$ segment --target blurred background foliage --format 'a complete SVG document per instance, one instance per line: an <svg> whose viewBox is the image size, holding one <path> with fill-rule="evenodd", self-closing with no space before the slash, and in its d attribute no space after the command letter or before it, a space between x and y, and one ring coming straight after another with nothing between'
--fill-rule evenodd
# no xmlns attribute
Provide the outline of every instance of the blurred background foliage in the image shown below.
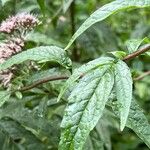
<svg viewBox="0 0 150 150"><path fill-rule="evenodd" d="M40 150L44 150L48 149L53 150L58 149L58 145L60 133L60 124L65 106L67 94L64 96L63 101L57 103L56 100L61 87L65 81L55 81L51 82L45 83L27 91L17 92L9 96L9 92L7 92L1 87L2 99L8 99L0 108L0 149L3 150L31 150L35 149ZM83 22L93 12L98 8L113 0L76 0L68 7L66 0L0 0L0 22L8 17L21 12L29 12L37 15L42 23L37 27L35 31L30 33L26 38L25 50L34 47L42 45L56 45L64 48L73 34ZM104 55L108 55L108 52L119 50L128 51L125 42L130 39L142 39L145 37L150 37L150 8L145 9L137 9L120 12L110 17L104 21L93 26L80 36L70 49L69 54L73 61L73 67L75 68L84 63ZM147 146L130 130L127 128L122 132L119 131L118 123L114 115L108 108L103 117L95 128L90 134L85 145L85 150L99 150L103 149L110 150L148 150ZM29 61L19 66L19 68L15 73L15 77L12 82L13 87L14 89L23 86L31 84L36 81L52 75L65 74L69 75L70 73L61 68L56 64L51 63L41 64L43 65L36 64L38 69L33 68L29 69ZM144 112L150 121L150 77L148 76L142 80L134 82L134 95L144 110ZM146 55L142 55L128 63L135 77L150 69L150 56ZM4 34L0 34L0 41L2 42L5 38Z"/></svg>

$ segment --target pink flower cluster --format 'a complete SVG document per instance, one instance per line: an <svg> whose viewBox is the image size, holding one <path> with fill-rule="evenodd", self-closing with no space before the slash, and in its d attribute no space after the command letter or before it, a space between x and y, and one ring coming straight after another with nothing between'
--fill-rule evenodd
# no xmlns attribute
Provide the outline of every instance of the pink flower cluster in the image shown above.
<svg viewBox="0 0 150 150"><path fill-rule="evenodd" d="M22 13L18 14L15 16L10 17L1 23L0 30L0 32L7 33L9 34L14 32L15 31L20 30L18 31L23 30L30 30L32 29L40 23L38 19L33 15L28 13Z"/></svg>
<svg viewBox="0 0 150 150"><path fill-rule="evenodd" d="M21 51L23 46L24 46L24 42L20 39L19 38L15 38L13 39L11 40L13 41L7 41L4 43L0 44L0 64L4 62L13 55ZM11 80L13 76L12 69L6 69L8 70L0 71L0 80L2 81L2 85L6 87L7 86L9 85L10 81Z"/></svg>
<svg viewBox="0 0 150 150"><path fill-rule="evenodd" d="M4 42L5 43L0 44L0 64L2 63L12 56L21 51L24 46L24 36L26 35L27 31L31 31L33 28L39 24L39 20L33 15L28 13L20 13L22 14L18 14L15 16L10 17L1 23L0 28L0 32L2 32L11 35L9 39ZM8 87L11 80L13 76L13 72L11 71L15 68L10 68L12 69L3 70L5 71L0 71L0 78L1 82L4 87Z"/></svg>

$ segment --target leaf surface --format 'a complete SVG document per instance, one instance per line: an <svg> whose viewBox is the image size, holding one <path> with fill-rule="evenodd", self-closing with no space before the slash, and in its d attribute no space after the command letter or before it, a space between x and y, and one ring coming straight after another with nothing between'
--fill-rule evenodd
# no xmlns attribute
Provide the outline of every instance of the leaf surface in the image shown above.
<svg viewBox="0 0 150 150"><path fill-rule="evenodd" d="M39 46L41 47L37 47L35 48L29 49L11 57L11 58L4 62L5 63L0 64L0 70L3 70L8 68L16 64L19 64L23 62L28 60L32 60L40 62L45 62L49 61L58 63L63 66L67 68L69 68L71 66L71 62L70 58L69 58L64 50L58 47L54 46Z"/></svg>
<svg viewBox="0 0 150 150"><path fill-rule="evenodd" d="M134 8L140 8L149 7L150 5L150 0L116 0L112 2L105 5L97 10L92 14L91 14L89 18L86 19L86 20L79 28L75 33L71 39L69 43L65 49L68 49L75 40L78 37L85 31L94 24L101 21L105 19L111 15L119 11L124 9L128 9L133 7Z"/></svg>
<svg viewBox="0 0 150 150"><path fill-rule="evenodd" d="M65 92L69 87L75 83L75 81L79 79L80 77L89 72L100 66L106 65L112 63L114 59L110 57L101 57L99 58L89 62L74 70L73 74L70 77L66 82L63 87L58 97L58 101L59 101Z"/></svg>
<svg viewBox="0 0 150 150"><path fill-rule="evenodd" d="M139 137L140 138L143 140L146 145L150 148L150 124L149 124L147 119L143 112L143 111L140 107L136 101L137 100L132 99L132 101L129 114L126 126L134 131ZM118 107L115 103L115 105L112 105L112 107L114 111L118 116L119 118L119 111L118 109L119 105Z"/></svg>
<svg viewBox="0 0 150 150"><path fill-rule="evenodd" d="M120 105L119 110L120 116L120 120L121 124L120 126L121 132L124 128L125 127L129 112L132 98L132 79L130 71L128 67L124 62L120 60L121 61L118 61L115 67L115 87L117 99Z"/></svg>
<svg viewBox="0 0 150 150"><path fill-rule="evenodd" d="M68 105L66 108L64 117L61 125L62 129L61 139L59 147L60 150L73 150L71 149L81 150L83 146L90 131L94 128L98 121L101 116L102 116L105 105L108 99L114 84L114 75L112 71L110 69L109 71L110 67L107 66L98 68L91 72L85 75L79 82L72 92L68 99L69 101Z"/></svg>
<svg viewBox="0 0 150 150"><path fill-rule="evenodd" d="M63 0L63 11L66 12L70 6L71 4L74 0Z"/></svg>

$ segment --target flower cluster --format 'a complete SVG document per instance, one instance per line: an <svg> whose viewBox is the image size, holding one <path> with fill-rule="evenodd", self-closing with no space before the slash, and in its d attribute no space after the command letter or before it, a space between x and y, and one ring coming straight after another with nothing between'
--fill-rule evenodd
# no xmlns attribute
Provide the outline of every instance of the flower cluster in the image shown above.
<svg viewBox="0 0 150 150"><path fill-rule="evenodd" d="M18 14L15 16L10 17L1 23L0 28L0 32L5 33L11 36L10 37L10 38L4 42L5 43L0 44L0 64L4 62L13 55L14 55L21 51L24 46L24 38L27 32L27 31L31 31L33 28L39 24L39 20L33 15L28 13L20 13L22 14ZM11 71L15 68L10 68L12 69L3 70L5 71L0 71L0 78L2 85L4 85L6 87L9 85L10 81L11 80L13 76L13 72Z"/></svg>
<svg viewBox="0 0 150 150"><path fill-rule="evenodd" d="M38 19L37 20L36 16L33 15L28 13L20 13L22 14L18 14L15 16L10 17L1 23L0 30L0 32L6 33L10 34L16 32L14 31L18 31L23 32L27 30L31 30L40 23Z"/></svg>

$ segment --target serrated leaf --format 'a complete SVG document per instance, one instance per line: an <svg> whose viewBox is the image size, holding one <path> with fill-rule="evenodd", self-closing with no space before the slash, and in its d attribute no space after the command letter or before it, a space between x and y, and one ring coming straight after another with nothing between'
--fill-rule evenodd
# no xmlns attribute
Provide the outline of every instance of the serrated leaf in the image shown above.
<svg viewBox="0 0 150 150"><path fill-rule="evenodd" d="M143 43L142 42L146 40L148 38L143 38L145 39L133 39L126 41L126 45L129 53L130 54L138 50L139 46Z"/></svg>
<svg viewBox="0 0 150 150"><path fill-rule="evenodd" d="M143 112L143 111L134 99L132 99L132 101L129 114L126 126L134 131L139 137L140 138L141 138L146 145L150 148L150 124L149 124L147 119ZM115 105L112 105L112 107L114 111L118 116L120 114L118 114L119 112L118 107L115 103Z"/></svg>
<svg viewBox="0 0 150 150"><path fill-rule="evenodd" d="M63 0L63 9L64 13L67 11L71 4L74 0Z"/></svg>
<svg viewBox="0 0 150 150"><path fill-rule="evenodd" d="M78 68L74 70L73 74L71 75L69 79L68 79L60 92L59 96L58 97L58 101L59 101L65 92L70 86L74 84L76 80L77 80L82 76L88 72L100 66L101 66L112 63L114 59L110 57L101 57L99 58L89 62L86 64L85 64Z"/></svg>
<svg viewBox="0 0 150 150"><path fill-rule="evenodd" d="M120 61L117 62L115 68L115 86L116 94L118 102L120 105L119 110L120 116L120 120L121 124L120 127L121 131L123 130L126 124L130 108L132 97L132 79L130 71L128 67L124 62L120 60Z"/></svg>
<svg viewBox="0 0 150 150"><path fill-rule="evenodd" d="M71 94L68 99L69 101L67 108L66 106L65 114L63 120L61 124L62 130L61 139L59 147L60 150L73 150L71 149L81 150L83 146L90 131L94 128L102 114L106 103L112 90L114 83L114 75L112 71L110 70L110 66L103 66L105 67L100 67L90 72L84 76L73 90Z"/></svg>
<svg viewBox="0 0 150 150"><path fill-rule="evenodd" d="M140 8L149 7L150 5L150 0L116 0L112 2L107 4L100 8L92 14L90 16L80 27L75 33L71 39L69 43L65 49L68 49L75 40L78 37L85 31L94 24L101 21L105 19L111 15L121 10L130 8L134 7L132 8Z"/></svg>
<svg viewBox="0 0 150 150"><path fill-rule="evenodd" d="M29 49L11 57L11 58L4 62L5 63L0 64L0 70L3 70L8 68L16 64L19 64L23 62L28 60L32 60L40 62L45 62L49 61L58 63L63 66L67 68L69 68L71 66L71 62L70 58L69 58L64 50L58 47L54 46L39 46L41 47L37 47L35 48Z"/></svg>

